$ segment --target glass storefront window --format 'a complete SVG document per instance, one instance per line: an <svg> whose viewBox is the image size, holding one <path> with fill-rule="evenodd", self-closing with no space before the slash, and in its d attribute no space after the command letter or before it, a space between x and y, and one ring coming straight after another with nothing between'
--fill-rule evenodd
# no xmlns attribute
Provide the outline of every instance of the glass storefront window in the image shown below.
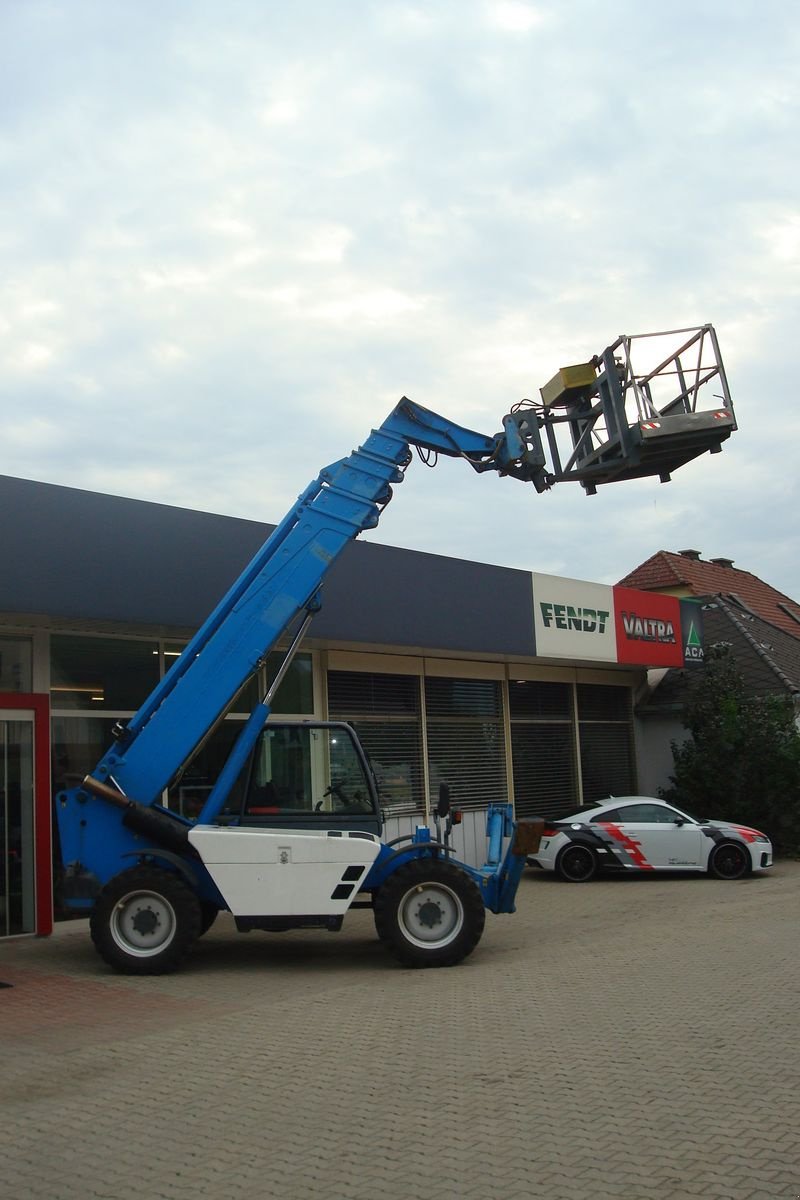
<svg viewBox="0 0 800 1200"><path fill-rule="evenodd" d="M167 804L170 809L190 819L196 819L202 809L242 727L242 722L237 720L225 720L195 754L181 778L169 791ZM225 810L236 811L241 805L241 788L244 782L241 778L232 790Z"/></svg>
<svg viewBox="0 0 800 1200"><path fill-rule="evenodd" d="M53 796L63 789L79 785L84 777L92 771L112 742L112 728L115 722L115 718L52 716L51 728L52 780Z"/></svg>
<svg viewBox="0 0 800 1200"><path fill-rule="evenodd" d="M51 638L51 682L53 765L53 792L77 785L94 767L112 743L112 729L116 718L85 715L85 710L111 711L123 720L138 709L158 682L161 669L167 674L186 647L182 642L166 641L161 645L154 641L53 634ZM269 655L265 672L259 680L250 680L232 705L225 719L195 754L181 779L168 792L168 806L192 819L199 813L243 724L236 718L249 712L262 697L284 658L280 652ZM314 710L312 654L297 654L273 700L275 714L312 715ZM82 716L69 717L63 710L84 710Z"/></svg>
<svg viewBox="0 0 800 1200"><path fill-rule="evenodd" d="M86 775L90 773L112 743L112 729L116 718L106 718L55 716L52 720L52 787L54 796L61 790L78 786ZM242 726L241 721L229 721L224 722L198 751L183 776L168 794L168 806L186 817L195 818L203 805L223 765Z"/></svg>
<svg viewBox="0 0 800 1200"><path fill-rule="evenodd" d="M135 712L159 681L158 646L156 642L117 638L101 638L54 634L50 638L51 654L51 703L55 710L72 709L122 711Z"/></svg>
<svg viewBox="0 0 800 1200"><path fill-rule="evenodd" d="M32 932L35 926L34 871L33 722L0 719L0 936Z"/></svg>
<svg viewBox="0 0 800 1200"><path fill-rule="evenodd" d="M13 638L2 636L0 640L0 692L27 693L32 692L32 646L29 638Z"/></svg>
<svg viewBox="0 0 800 1200"><path fill-rule="evenodd" d="M191 819L196 818L204 805L242 727L242 722L236 719L236 715L250 712L274 677L284 657L279 651L268 656L266 672L266 685L251 680L233 703L226 720L221 723L207 741L198 749L180 780L168 792L168 807ZM272 712L276 714L313 715L313 681L312 658L310 654L298 654L293 661L273 701ZM226 804L226 812L237 811L241 805L241 790L245 781L242 776L233 789Z"/></svg>
<svg viewBox="0 0 800 1200"><path fill-rule="evenodd" d="M293 660L285 677L273 700L272 711L277 714L310 715L314 712L312 655L308 654L297 654ZM266 673L267 688L276 675L284 656L279 651L268 654Z"/></svg>

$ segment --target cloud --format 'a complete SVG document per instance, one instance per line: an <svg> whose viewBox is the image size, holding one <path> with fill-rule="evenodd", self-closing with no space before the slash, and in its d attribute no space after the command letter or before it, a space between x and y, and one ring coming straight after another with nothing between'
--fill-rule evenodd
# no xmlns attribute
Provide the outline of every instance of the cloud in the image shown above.
<svg viewBox="0 0 800 1200"><path fill-rule="evenodd" d="M540 26L545 19L544 13L539 7L513 0L501 0L501 2L493 3L487 6L488 22L499 29L511 33L528 33Z"/></svg>
<svg viewBox="0 0 800 1200"><path fill-rule="evenodd" d="M0 364L0 471L277 521L312 475L364 439L402 394L490 434L512 404L537 392L558 367L590 358L621 334L715 322L741 426L723 454L689 466L665 487L648 481L608 488L591 499L569 484L540 497L512 481L477 477L461 462L413 468L374 536L408 546L604 581L620 577L656 549L699 543L800 597L793 514L796 509L794 350L798 317L797 27L782 5L673 4L670 11L622 0L603 5L442 0L434 6L396 0L273 6L242 0L226 8L164 0L155 26L147 6L79 0L66 7L34 0L0 10L0 186Z"/></svg>

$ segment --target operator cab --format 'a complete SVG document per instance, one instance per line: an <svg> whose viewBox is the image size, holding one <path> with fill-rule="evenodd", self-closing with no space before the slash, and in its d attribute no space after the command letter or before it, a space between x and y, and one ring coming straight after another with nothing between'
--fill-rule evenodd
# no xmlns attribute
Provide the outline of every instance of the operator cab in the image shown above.
<svg viewBox="0 0 800 1200"><path fill-rule="evenodd" d="M269 720L260 734L242 782L220 820L223 824L296 829L357 830L380 835L382 826L376 784L363 750L352 728L345 723L277 722Z"/></svg>

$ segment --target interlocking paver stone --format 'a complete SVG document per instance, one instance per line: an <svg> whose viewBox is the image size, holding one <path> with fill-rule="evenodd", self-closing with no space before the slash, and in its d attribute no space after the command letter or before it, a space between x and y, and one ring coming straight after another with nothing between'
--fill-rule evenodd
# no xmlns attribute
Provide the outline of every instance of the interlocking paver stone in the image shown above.
<svg viewBox="0 0 800 1200"><path fill-rule="evenodd" d="M541 1197L546 1200L687 1200L698 1195L728 1200L796 1200L800 1193L800 1052L798 1045L800 863L781 863L770 876L727 885L700 878L611 879L573 887L531 872L522 880L516 916L491 918L474 957L454 970L412 972L396 967L376 942L369 913L353 913L340 934L237 935L224 917L198 945L181 973L161 978L134 979L113 975L93 952L83 921L59 927L54 938L0 942L0 979L14 986L0 991L0 1146L4 1197L56 1200L273 1200L439 1200Z"/></svg>

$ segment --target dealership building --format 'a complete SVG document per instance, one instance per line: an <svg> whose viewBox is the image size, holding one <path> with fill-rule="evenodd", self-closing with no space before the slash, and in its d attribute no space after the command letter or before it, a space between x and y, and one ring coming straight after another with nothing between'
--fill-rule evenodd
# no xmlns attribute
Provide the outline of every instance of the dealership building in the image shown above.
<svg viewBox="0 0 800 1200"><path fill-rule="evenodd" d="M449 783L455 805L470 815L493 801L512 801L517 815L558 814L609 794L651 791L665 781L665 747L652 745L636 706L648 690L648 672L702 662L702 610L691 600L353 541L325 578L322 607L277 695L274 711L291 716L348 720L356 727L378 778L382 801L391 820L422 818L441 781ZM53 795L89 773L110 743L112 724L132 716L272 530L261 523L0 476L0 553L4 565L0 593L0 936L49 931L58 908L58 848L51 820ZM199 811L254 697L262 690L280 655L272 655L163 801L190 818Z"/></svg>

